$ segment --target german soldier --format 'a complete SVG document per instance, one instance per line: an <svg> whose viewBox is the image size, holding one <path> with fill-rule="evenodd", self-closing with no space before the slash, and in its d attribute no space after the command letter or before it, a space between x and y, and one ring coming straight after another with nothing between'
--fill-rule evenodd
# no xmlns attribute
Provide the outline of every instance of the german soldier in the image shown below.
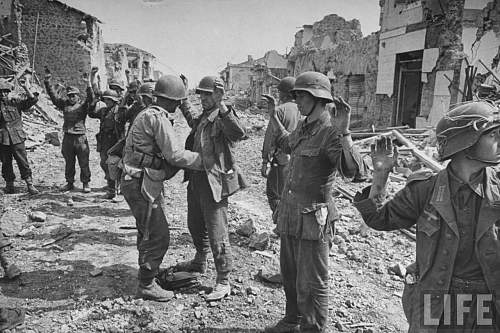
<svg viewBox="0 0 500 333"><path fill-rule="evenodd" d="M163 195L163 180L170 178L179 168L202 169L201 155L184 149L180 146L172 125L168 119L167 112L173 113L180 104L186 97L186 91L181 79L171 75L161 76L156 84L153 93L157 100L137 116L126 139L123 157L123 174L121 180L121 186L122 192L135 218L138 231L137 244L139 255L139 285L137 293L138 297L159 301L167 301L172 298L173 293L162 289L154 280L169 245L169 227L161 204L164 200Z"/></svg>
<svg viewBox="0 0 500 333"><path fill-rule="evenodd" d="M405 314L409 323L409 332L498 332L500 300L494 296L500 292L500 244L498 231L500 223L500 175L495 168L500 162L500 121L497 108L485 102L469 102L452 108L438 123L436 129L439 156L441 161L451 160L446 168L438 173L422 172L411 175L405 187L390 200L383 204L388 176L397 160L397 150L393 151L390 139L380 139L373 145L371 154L374 170L372 186L355 196L355 205L368 225L374 229L387 231L416 226L416 262L408 267L402 301ZM459 294L470 298L465 312L464 305L457 304ZM480 301L485 296L492 295L493 305ZM480 317L479 307L484 308Z"/></svg>
<svg viewBox="0 0 500 333"><path fill-rule="evenodd" d="M187 198L188 204L188 227L196 249L195 259L177 265L176 269L183 271L205 272L207 268L207 259L208 253L211 247L217 273L216 284L212 292L206 297L206 301L215 301L221 299L230 293L229 276L232 266L232 262L228 231L227 209L228 205L228 197L241 188L245 187L243 180L235 164L233 153L234 143L242 138L245 134L233 109L223 104L224 84L222 80L213 76L205 76L200 82L196 92L200 97L203 112L199 117L193 118L188 105L184 104L181 110L192 130L185 145L202 156L203 166L202 171L186 173L186 178L189 182Z"/></svg>
<svg viewBox="0 0 500 333"><path fill-rule="evenodd" d="M75 166L76 158L78 158L78 162L81 170L80 175L80 179L83 184L83 192L88 193L91 191L89 183L90 183L91 173L89 165L89 159L90 151L86 134L86 128L85 123L88 111L94 102L94 96L90 79L87 82L87 93L85 101L81 101L78 88L72 86L66 87L66 93L67 97L61 97L57 96L53 86L51 84L51 74L47 69L44 82L46 89L53 104L62 111L64 120L63 127L64 135L62 145L62 153L65 160L65 171L66 185L61 188L62 191L68 191L74 189Z"/></svg>
<svg viewBox="0 0 500 333"><path fill-rule="evenodd" d="M25 99L10 98L9 94L13 89L13 85L4 79L0 79L0 159L2 163L2 175L6 182L6 185L4 193L11 194L15 192L14 184L15 176L13 168L13 158L17 163L20 172L21 178L25 180L28 188L28 192L32 195L36 195L40 192L34 187L32 179L32 172L28 160L25 145L26 134L23 129L22 112L27 110L37 103L38 99L29 89L26 80L22 81L21 85L25 91L27 96Z"/></svg>
<svg viewBox="0 0 500 333"><path fill-rule="evenodd" d="M152 95L154 87L154 82L145 82L140 86L135 95L135 100L131 106L127 106L123 101L120 107L125 116L125 121L131 125L138 114L147 107L153 103L153 95Z"/></svg>
<svg viewBox="0 0 500 333"><path fill-rule="evenodd" d="M285 153L275 146L276 136L276 132L273 127L273 123L269 122L265 135L262 150L262 160L261 175L267 179L266 186L266 193L271 210L274 213L279 202L287 174L287 169L290 158L290 155ZM278 85L280 105L276 107L276 103L272 97L268 95L264 95L267 101L270 114L275 112L279 121L288 132L292 132L296 127L300 118L300 113L295 102L293 101L293 97L290 92L293 88L295 83L295 78L291 77L284 77Z"/></svg>
<svg viewBox="0 0 500 333"><path fill-rule="evenodd" d="M278 132L277 145L286 153L291 154L288 173L281 199L277 209L277 228L281 237L280 264L286 299L286 316L274 326L266 328L266 332L322 332L326 329L328 314L328 267L329 247L334 222L338 217L331 193L336 171L348 177L352 177L362 164L361 156L353 148L353 143L349 133L350 107L341 99L336 100L336 115L330 114L326 108L326 104L334 101L330 92L330 82L325 75L315 72L305 72L297 77L293 92L300 114L305 117L293 132L288 133L278 119L276 113L271 113L271 120Z"/></svg>

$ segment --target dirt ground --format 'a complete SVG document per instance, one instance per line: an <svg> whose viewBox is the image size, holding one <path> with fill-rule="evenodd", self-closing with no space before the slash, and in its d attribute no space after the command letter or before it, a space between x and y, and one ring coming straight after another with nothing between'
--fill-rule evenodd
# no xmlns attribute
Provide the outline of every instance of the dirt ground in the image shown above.
<svg viewBox="0 0 500 333"><path fill-rule="evenodd" d="M179 292L171 302L159 303L135 299L137 267L136 232L133 228L135 222L125 202L115 203L101 199L105 183L95 148L96 121L88 120L91 151L92 193L84 194L78 181L76 191L62 193L56 188L64 183L64 164L59 148L46 143L28 152L37 186L43 192L33 198L26 194L24 185L19 179L16 184L18 194L1 196L0 203L6 211L1 219L3 230L13 236L16 263L23 271L22 277L17 281L0 280L0 306L20 306L27 310L26 323L13 332L258 332L283 317L285 297L280 285L263 282L258 276L259 270L278 270L279 241L271 236L270 247L264 251L251 250L248 239L234 232L243 223L252 219L258 231L271 233L273 226L265 195L265 181L260 175L260 152L264 131L264 118L261 114L241 113L241 120L249 130L249 138L238 145L237 160L251 186L230 199L230 235L235 266L232 278L232 294L221 302L207 304L203 297L215 281L213 260L206 274L201 276L201 286ZM363 235L359 233L360 217L347 199L339 197L336 202L342 215L330 257L330 331L335 332L402 332L408 329L401 305L402 279L387 270L398 263L406 266L414 259L414 244L399 232L382 233L373 231ZM167 203L167 216L171 229L171 243L163 263L165 267L190 258L195 253L186 224L186 186L180 173L165 184ZM176 128L182 141L187 136L188 128L181 118L177 116ZM33 211L47 213L46 222L33 222L26 217ZM42 126L31 126L30 131L39 134L54 129ZM343 184L354 191L368 184ZM0 188L6 185L1 179Z"/></svg>

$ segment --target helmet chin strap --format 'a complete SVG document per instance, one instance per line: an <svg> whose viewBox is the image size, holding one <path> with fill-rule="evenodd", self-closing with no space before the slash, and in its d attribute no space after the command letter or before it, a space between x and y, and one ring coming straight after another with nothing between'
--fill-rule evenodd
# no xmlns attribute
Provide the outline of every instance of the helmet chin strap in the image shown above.
<svg viewBox="0 0 500 333"><path fill-rule="evenodd" d="M310 111L309 112L306 116L307 117L313 112L316 107L318 101L315 97L314 102L314 103Z"/></svg>

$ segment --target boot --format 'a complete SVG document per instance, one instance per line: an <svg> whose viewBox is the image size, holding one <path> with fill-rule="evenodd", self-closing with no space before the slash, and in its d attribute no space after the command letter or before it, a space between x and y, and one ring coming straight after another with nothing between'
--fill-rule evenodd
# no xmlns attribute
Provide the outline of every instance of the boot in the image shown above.
<svg viewBox="0 0 500 333"><path fill-rule="evenodd" d="M105 195L104 194L104 199L106 199L110 200L115 198L116 196L116 191L113 189L109 189Z"/></svg>
<svg viewBox="0 0 500 333"><path fill-rule="evenodd" d="M12 280L20 276L22 272L21 271L16 265L12 264L9 264L5 272L8 279Z"/></svg>
<svg viewBox="0 0 500 333"><path fill-rule="evenodd" d="M67 182L67 183L59 189L63 192L70 191L74 189L74 184L71 182Z"/></svg>
<svg viewBox="0 0 500 333"><path fill-rule="evenodd" d="M149 300L161 302L165 302L171 300L174 296L174 292L162 289L154 280L150 282L152 283L147 284L140 282L136 295L136 298L141 298L145 300Z"/></svg>
<svg viewBox="0 0 500 333"><path fill-rule="evenodd" d="M178 263L174 266L174 271L179 272L179 271L188 272L194 272L203 274L206 272L207 268L207 263L205 259L204 263L200 263L194 260L188 260L190 261L186 261Z"/></svg>
<svg viewBox="0 0 500 333"><path fill-rule="evenodd" d="M83 193L90 193L91 191L91 190L90 186L88 182L84 183L83 184Z"/></svg>
<svg viewBox="0 0 500 333"><path fill-rule="evenodd" d="M0 308L0 333L13 328L23 323L25 318L25 311L22 309Z"/></svg>
<svg viewBox="0 0 500 333"><path fill-rule="evenodd" d="M211 293L206 296L206 301L209 302L221 300L221 299L230 294L231 290L229 283L225 284L217 283L215 287L213 289Z"/></svg>
<svg viewBox="0 0 500 333"><path fill-rule="evenodd" d="M298 323L292 322L288 322L285 317L284 319L283 317L276 325L266 327L264 332L267 333L291 333L300 332L300 327Z"/></svg>
<svg viewBox="0 0 500 333"><path fill-rule="evenodd" d="M32 178L28 178L24 181L26 182L28 191L30 195L36 195L40 193L34 186L33 183Z"/></svg>
<svg viewBox="0 0 500 333"><path fill-rule="evenodd" d="M15 192L14 181L7 181L6 184L6 188L5 186L4 193L7 194L14 194Z"/></svg>

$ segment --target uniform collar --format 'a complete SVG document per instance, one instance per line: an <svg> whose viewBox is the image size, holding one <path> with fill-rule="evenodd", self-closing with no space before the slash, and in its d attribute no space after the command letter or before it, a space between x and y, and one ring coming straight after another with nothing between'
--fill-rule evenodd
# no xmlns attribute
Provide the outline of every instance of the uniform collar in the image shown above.
<svg viewBox="0 0 500 333"><path fill-rule="evenodd" d="M303 123L302 130L312 135L314 135L320 129L322 125L329 122L330 120L330 116L327 110L323 110L323 112L316 114L306 118Z"/></svg>
<svg viewBox="0 0 500 333"><path fill-rule="evenodd" d="M462 181L455 173L449 165L446 169L447 169L450 183L450 187L455 186L457 189L462 186L466 185L475 193L479 196L483 198L485 197L485 169L483 169L473 175L472 175L471 179L467 182Z"/></svg>
<svg viewBox="0 0 500 333"><path fill-rule="evenodd" d="M219 110L217 107L213 107L211 110L207 111L203 111L203 117L205 117L208 121L213 122L219 114Z"/></svg>

